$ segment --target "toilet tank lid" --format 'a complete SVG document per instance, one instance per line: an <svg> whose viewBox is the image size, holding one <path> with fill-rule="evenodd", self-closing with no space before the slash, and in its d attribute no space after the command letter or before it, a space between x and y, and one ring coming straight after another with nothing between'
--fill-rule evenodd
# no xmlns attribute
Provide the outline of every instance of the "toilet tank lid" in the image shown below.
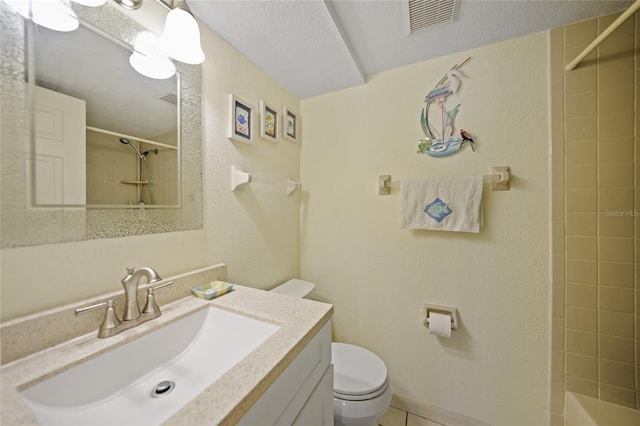
<svg viewBox="0 0 640 426"><path fill-rule="evenodd" d="M311 282L299 279L292 279L270 290L275 293L283 294L294 297L300 298L304 298L314 290L315 284Z"/></svg>

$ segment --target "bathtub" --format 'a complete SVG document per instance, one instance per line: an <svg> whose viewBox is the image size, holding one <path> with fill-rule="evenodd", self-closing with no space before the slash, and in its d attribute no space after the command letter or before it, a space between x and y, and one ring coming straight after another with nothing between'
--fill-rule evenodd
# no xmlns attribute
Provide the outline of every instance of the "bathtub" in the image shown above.
<svg viewBox="0 0 640 426"><path fill-rule="evenodd" d="M617 405L594 398L571 392L565 392L565 426L636 426L640 425L640 411Z"/></svg>

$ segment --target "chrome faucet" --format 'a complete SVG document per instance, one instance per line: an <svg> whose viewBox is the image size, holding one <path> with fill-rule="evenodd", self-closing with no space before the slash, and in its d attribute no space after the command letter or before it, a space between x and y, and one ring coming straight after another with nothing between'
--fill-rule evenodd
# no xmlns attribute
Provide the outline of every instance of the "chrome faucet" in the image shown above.
<svg viewBox="0 0 640 426"><path fill-rule="evenodd" d="M149 267L142 267L136 270L135 267L127 267L127 274L121 281L125 295L125 309L123 317L123 321L129 321L138 319L141 315L141 311L138 302L138 288L140 280L144 275L147 279L149 284L155 283L161 281L162 279L155 270Z"/></svg>
<svg viewBox="0 0 640 426"><path fill-rule="evenodd" d="M115 303L113 299L92 305L76 309L75 314L77 315L103 307L106 307L105 316L99 329L98 336L100 338L109 337L117 334L125 330L136 326L160 316L161 312L155 300L154 290L171 285L174 281L169 281L154 287L147 287L147 298L145 306L141 313L138 301L138 289L142 276L146 277L149 285L163 280L154 269L147 267L142 267L136 270L136 267L127 267L127 274L121 281L124 289L125 303L125 307L122 321L119 320L114 309Z"/></svg>

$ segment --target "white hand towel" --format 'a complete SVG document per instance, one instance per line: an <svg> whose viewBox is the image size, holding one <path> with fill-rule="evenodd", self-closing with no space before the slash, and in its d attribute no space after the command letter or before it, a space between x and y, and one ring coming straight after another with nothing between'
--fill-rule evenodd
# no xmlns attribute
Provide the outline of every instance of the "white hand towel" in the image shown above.
<svg viewBox="0 0 640 426"><path fill-rule="evenodd" d="M483 183L483 176L471 176L467 177L438 178L416 181L401 181L402 213L401 228L469 232L478 233L481 222L481 207Z"/></svg>

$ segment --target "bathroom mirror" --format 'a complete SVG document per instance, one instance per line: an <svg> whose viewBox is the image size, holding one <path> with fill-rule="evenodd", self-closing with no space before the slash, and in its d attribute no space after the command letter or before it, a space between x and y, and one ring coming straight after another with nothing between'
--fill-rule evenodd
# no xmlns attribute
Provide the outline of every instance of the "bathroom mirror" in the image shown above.
<svg viewBox="0 0 640 426"><path fill-rule="evenodd" d="M179 207L178 164L179 152L177 103L179 99L178 74L166 79L153 79L136 72L129 63L131 51L116 39L83 26L72 32L59 32L35 25L33 34L34 70L35 139L33 180L30 185L33 206L86 205L88 209L106 206L124 208L144 205L148 208Z"/></svg>
<svg viewBox="0 0 640 426"><path fill-rule="evenodd" d="M3 248L196 229L202 229L201 121L200 66L176 62L177 76L170 80L154 81L138 74L129 66L128 59L134 40L145 28L110 3L96 8L72 4L82 26L73 33L56 33L37 26L9 8L3 0L0 4L1 22L1 131L2 191L1 240ZM36 160L48 154L38 152L37 138L47 131L62 133L53 123L54 111L36 108L39 85L47 90L84 101L86 110L84 141L78 148L69 150L85 158L85 163L68 160L66 164L82 164L60 189L54 184L55 167ZM65 48L73 38L82 40L82 52L93 52L88 64L65 69L61 68ZM127 96L134 93L124 81L137 79L136 86L146 86L147 105ZM90 68L95 58L107 59L99 68L112 67L107 77ZM69 82L83 83L84 89L68 87ZM115 171L125 163L124 175L116 175ZM62 83L59 75L74 75ZM46 71L49 66L62 72ZM98 93L104 87L108 93ZM134 98L144 97L135 92ZM124 78L123 71L131 74Z"/></svg>

